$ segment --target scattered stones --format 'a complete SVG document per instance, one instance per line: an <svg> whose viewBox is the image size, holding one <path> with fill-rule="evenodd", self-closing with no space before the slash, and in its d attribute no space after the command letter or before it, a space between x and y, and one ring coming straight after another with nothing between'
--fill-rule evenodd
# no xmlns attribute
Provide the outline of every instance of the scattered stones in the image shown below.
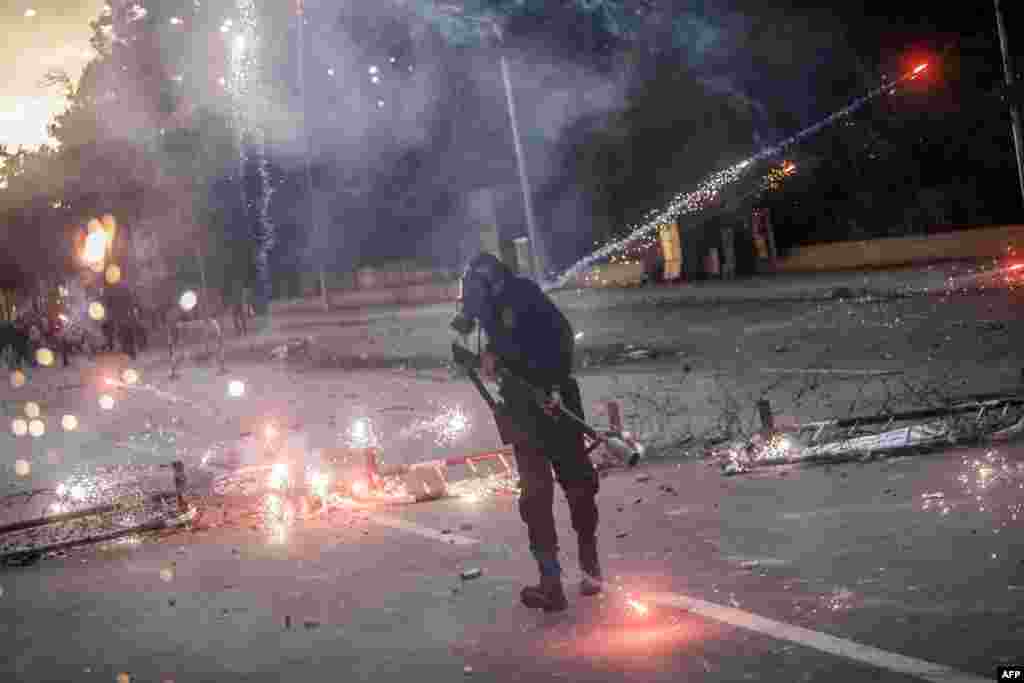
<svg viewBox="0 0 1024 683"><path fill-rule="evenodd" d="M472 568L461 572L460 577L463 581L476 579L482 576L482 570L479 568Z"/></svg>
<svg viewBox="0 0 1024 683"><path fill-rule="evenodd" d="M462 531L470 531L473 529L473 525L469 523L463 523L459 525L459 530Z"/></svg>
<svg viewBox="0 0 1024 683"><path fill-rule="evenodd" d="M620 532L616 534L616 538L618 539L622 539L628 536L630 532Z"/></svg>
<svg viewBox="0 0 1024 683"><path fill-rule="evenodd" d="M290 615L286 615L284 619L284 626L286 630L291 630L292 626L292 619Z"/></svg>
<svg viewBox="0 0 1024 683"><path fill-rule="evenodd" d="M307 630L314 630L320 628L321 622L317 620L311 619L305 619L303 622L304 628Z"/></svg>
<svg viewBox="0 0 1024 683"><path fill-rule="evenodd" d="M649 474L641 474L636 476L636 481L641 483L650 481L651 477Z"/></svg>

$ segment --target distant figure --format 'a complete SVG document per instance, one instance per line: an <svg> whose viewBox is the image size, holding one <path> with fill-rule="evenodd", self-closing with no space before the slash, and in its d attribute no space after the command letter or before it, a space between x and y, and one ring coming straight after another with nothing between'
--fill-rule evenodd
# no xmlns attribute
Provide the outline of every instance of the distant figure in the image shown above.
<svg viewBox="0 0 1024 683"><path fill-rule="evenodd" d="M239 336L247 336L247 320L250 314L249 293L249 288L243 288L240 293L236 295L232 310L234 324L236 332Z"/></svg>

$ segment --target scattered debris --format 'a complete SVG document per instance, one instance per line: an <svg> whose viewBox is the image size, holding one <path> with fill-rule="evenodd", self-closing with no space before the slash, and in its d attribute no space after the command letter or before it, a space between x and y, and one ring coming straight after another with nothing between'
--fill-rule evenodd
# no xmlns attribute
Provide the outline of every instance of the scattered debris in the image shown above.
<svg viewBox="0 0 1024 683"><path fill-rule="evenodd" d="M307 630L314 630L320 628L321 622L317 620L311 619L305 619L303 622L304 628Z"/></svg>
<svg viewBox="0 0 1024 683"><path fill-rule="evenodd" d="M472 580L478 578L482 575L482 570L478 568L473 568L461 572L460 577L464 581L468 580Z"/></svg>

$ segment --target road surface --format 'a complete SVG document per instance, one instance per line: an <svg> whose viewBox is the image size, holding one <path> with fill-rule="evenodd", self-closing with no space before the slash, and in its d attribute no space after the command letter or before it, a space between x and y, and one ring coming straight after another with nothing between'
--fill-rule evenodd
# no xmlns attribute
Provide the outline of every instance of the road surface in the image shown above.
<svg viewBox="0 0 1024 683"><path fill-rule="evenodd" d="M602 480L600 538L611 587L603 601L570 594L571 610L558 618L539 615L517 605L518 588L536 577L512 495L501 494L383 509L338 508L328 517L268 527L255 518L207 515L202 530L45 559L36 565L0 570L0 629L5 644L0 679L33 681L112 680L126 672L138 681L402 680L448 676L470 680L989 681L997 664L1019 662L1024 629L1023 452L1016 444L829 467L768 468L730 479L690 452L687 437L714 427L732 396L746 415L752 398L767 392L779 412L808 419L830 411L875 409L887 399L910 400L902 380L952 392L1010 390L1019 385L1021 325L1014 300L998 293L875 301L742 303L680 306L589 293L565 308L583 337L581 376L591 418L601 424L604 400L620 400L630 427L652 444L653 455L637 470L614 472ZM6 486L12 491L78 481L91 485L143 469L159 479L155 464L181 457L195 476L220 458L246 425L289 424L308 449L331 447L358 418L372 420L389 462L409 462L496 445L496 434L472 388L445 368L450 307L277 316L268 332L230 344L227 376L191 361L173 383L156 353L140 359L138 385L105 385L129 364L113 356L71 371L37 369L24 387L2 389L10 418L30 399L40 402L48 433L38 438L4 436ZM313 337L310 362L268 361L272 347L299 335ZM573 539L563 501L558 510L567 569L575 568ZM246 381L246 396L231 399L225 388L231 378ZM63 413L78 415L80 428L71 434L58 427ZM645 617L627 605L625 591L651 611ZM12 471L16 458L32 465L27 477ZM102 392L116 399L112 411L96 404ZM482 577L463 582L460 571L481 568Z"/></svg>

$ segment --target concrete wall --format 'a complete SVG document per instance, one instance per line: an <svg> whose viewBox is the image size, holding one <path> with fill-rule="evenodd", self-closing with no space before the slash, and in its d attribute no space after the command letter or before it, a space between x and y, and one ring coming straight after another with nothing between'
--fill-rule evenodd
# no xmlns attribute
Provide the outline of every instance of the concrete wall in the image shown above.
<svg viewBox="0 0 1024 683"><path fill-rule="evenodd" d="M903 237L814 245L796 248L780 259L775 270L781 272L836 271L854 269L897 266L948 260L996 258L1005 255L1009 245L1016 245L1018 251L1024 247L1024 225L981 228L921 236Z"/></svg>
<svg viewBox="0 0 1024 683"><path fill-rule="evenodd" d="M330 291L329 297L332 308L355 308L365 306L390 306L414 304L433 304L457 301L459 286L457 282L427 283L396 287L348 291ZM321 310L319 297L287 301L275 301L271 303L271 313L314 311Z"/></svg>

